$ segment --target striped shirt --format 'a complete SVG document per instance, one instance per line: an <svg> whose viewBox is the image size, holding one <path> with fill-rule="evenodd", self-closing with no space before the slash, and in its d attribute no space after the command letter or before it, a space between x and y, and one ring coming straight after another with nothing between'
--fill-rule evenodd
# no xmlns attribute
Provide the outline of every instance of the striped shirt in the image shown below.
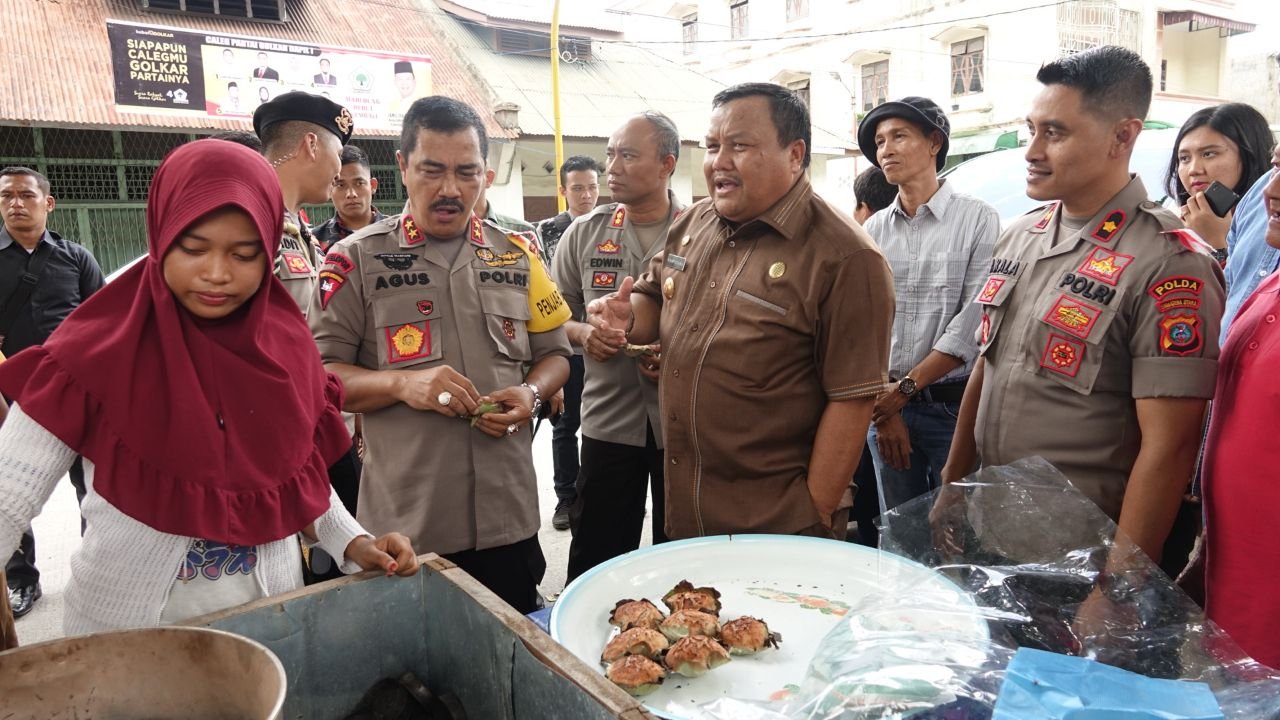
<svg viewBox="0 0 1280 720"><path fill-rule="evenodd" d="M936 382L956 381L969 375L979 347L975 337L981 318L981 308L973 302L986 280L993 248L1001 229L998 213L992 206L976 198L956 192L944 179L938 191L909 218L902 208L899 198L869 219L864 227L879 244L894 275L897 310L893 324L889 371L892 378L901 379L934 350L959 358L965 362Z"/></svg>

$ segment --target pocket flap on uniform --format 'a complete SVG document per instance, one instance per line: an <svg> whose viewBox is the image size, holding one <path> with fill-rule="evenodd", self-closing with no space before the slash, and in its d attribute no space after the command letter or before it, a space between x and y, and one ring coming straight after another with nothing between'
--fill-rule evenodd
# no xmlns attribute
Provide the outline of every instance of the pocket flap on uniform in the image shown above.
<svg viewBox="0 0 1280 720"><path fill-rule="evenodd" d="M375 297L372 302L375 327L385 327L402 324L420 322L426 319L435 319L437 311L437 291L421 291L419 292L405 292L387 296Z"/></svg>
<svg viewBox="0 0 1280 720"><path fill-rule="evenodd" d="M532 317L528 302L528 297L526 293L513 290L503 290L481 289L479 295L483 312L488 315L495 315L520 320L528 320Z"/></svg>

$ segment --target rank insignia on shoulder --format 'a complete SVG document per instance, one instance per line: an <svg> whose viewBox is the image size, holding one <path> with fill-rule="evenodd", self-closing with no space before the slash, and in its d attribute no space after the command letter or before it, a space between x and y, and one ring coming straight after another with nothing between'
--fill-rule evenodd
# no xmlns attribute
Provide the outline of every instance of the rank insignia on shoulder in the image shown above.
<svg viewBox="0 0 1280 720"><path fill-rule="evenodd" d="M1051 371L1071 377L1075 377L1078 373L1083 359L1086 347L1082 341L1051 333L1042 354L1040 366Z"/></svg>
<svg viewBox="0 0 1280 720"><path fill-rule="evenodd" d="M619 253L621 249L621 245L610 238L599 244L596 247L597 252L603 254L615 254Z"/></svg>
<svg viewBox="0 0 1280 720"><path fill-rule="evenodd" d="M473 244L480 245L484 245L483 230L483 224L479 218L472 214L470 225L470 240Z"/></svg>
<svg viewBox="0 0 1280 720"><path fill-rule="evenodd" d="M409 215L405 215L403 221L403 232L405 237L406 243L411 246L419 244L425 241L426 237L422 230L416 224L413 218Z"/></svg>
<svg viewBox="0 0 1280 720"><path fill-rule="evenodd" d="M611 228L619 228L623 227L626 214L625 207L618 207L614 213L610 225Z"/></svg>
<svg viewBox="0 0 1280 720"><path fill-rule="evenodd" d="M1165 316L1159 321L1160 333L1160 347L1163 352L1173 355L1184 356L1196 352L1201 349L1203 342L1200 330L1200 318L1198 313L1193 312L1182 314Z"/></svg>
<svg viewBox="0 0 1280 720"><path fill-rule="evenodd" d="M319 273L318 287L320 302L322 310L327 308L327 305L332 298L345 283L347 279L345 276L338 273L326 270Z"/></svg>
<svg viewBox="0 0 1280 720"><path fill-rule="evenodd" d="M297 274L310 274L310 266L303 255L296 253L286 252L282 254L287 268L290 272Z"/></svg>
<svg viewBox="0 0 1280 720"><path fill-rule="evenodd" d="M1121 209L1115 209L1109 213L1091 234L1091 237L1104 243L1109 242L1114 235L1122 228L1126 220L1126 215Z"/></svg>
<svg viewBox="0 0 1280 720"><path fill-rule="evenodd" d="M1051 221L1058 207L1058 203L1055 202L1050 204L1045 210L1043 214L1033 228L1037 230L1043 230L1047 228Z"/></svg>
<svg viewBox="0 0 1280 720"><path fill-rule="evenodd" d="M1134 256L1121 254L1101 248L1095 248L1077 270L1077 274L1093 278L1113 286L1117 285L1120 276L1133 260Z"/></svg>

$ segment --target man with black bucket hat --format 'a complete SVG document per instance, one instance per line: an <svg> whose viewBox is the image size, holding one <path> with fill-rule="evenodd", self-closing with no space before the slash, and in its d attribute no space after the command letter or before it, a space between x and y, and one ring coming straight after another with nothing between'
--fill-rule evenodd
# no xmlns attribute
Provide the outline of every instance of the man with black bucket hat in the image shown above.
<svg viewBox="0 0 1280 720"><path fill-rule="evenodd" d="M864 155L883 171L887 181L898 188L894 202L868 219L864 226L881 247L893 270L898 307L893 326L889 371L894 384L877 397L867 441L875 464L881 512L939 487L966 382L978 352L975 336L981 311L972 301L984 283L1000 223L996 210L981 200L958 193L951 183L937 178L948 151L950 125L944 112L928 98L907 97L875 107L858 126L858 141Z"/></svg>
<svg viewBox="0 0 1280 720"><path fill-rule="evenodd" d="M264 146L264 154L279 176L286 209L283 240L273 270L305 314L315 287L317 275L310 233L297 215L303 203L324 203L328 201L334 181L341 169L341 151L353 132L353 117L346 108L322 96L296 91L283 94L257 108L253 116L254 129Z"/></svg>

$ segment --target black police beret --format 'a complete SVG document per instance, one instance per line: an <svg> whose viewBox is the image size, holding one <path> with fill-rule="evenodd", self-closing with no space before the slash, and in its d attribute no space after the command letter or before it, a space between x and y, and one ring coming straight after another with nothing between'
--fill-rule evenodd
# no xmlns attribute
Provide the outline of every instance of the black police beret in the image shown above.
<svg viewBox="0 0 1280 720"><path fill-rule="evenodd" d="M914 123L923 124L928 132L930 128L940 131L943 136L943 142L936 160L937 169L941 170L944 165L949 148L950 125L945 113L937 104L927 98L912 96L907 96L898 101L887 102L873 108L858 125L858 144L864 156L878 168L879 164L876 155L875 135L876 127L880 121L893 117L904 118Z"/></svg>
<svg viewBox="0 0 1280 720"><path fill-rule="evenodd" d="M345 146L351 136L354 126L352 115L346 108L325 97L299 91L294 91L282 94L258 107L253 115L253 124L256 134L261 137L266 128L279 122L290 121L303 121L318 125L335 134Z"/></svg>

